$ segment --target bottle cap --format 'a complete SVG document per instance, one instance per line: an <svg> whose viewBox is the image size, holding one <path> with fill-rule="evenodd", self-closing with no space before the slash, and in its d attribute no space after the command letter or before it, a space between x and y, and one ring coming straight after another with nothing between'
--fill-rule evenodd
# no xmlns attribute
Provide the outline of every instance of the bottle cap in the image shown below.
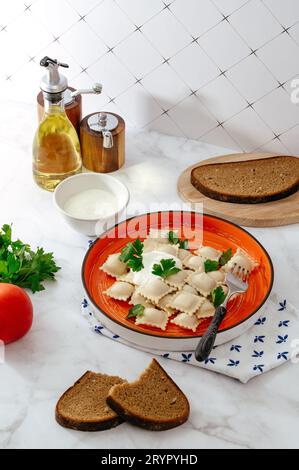
<svg viewBox="0 0 299 470"><path fill-rule="evenodd" d="M52 94L63 93L68 87L68 80L64 75L60 74L58 70L59 66L61 67L68 68L68 64L58 62L56 59L52 59L46 56L40 61L40 65L46 68L48 73L42 77L40 85L41 90L46 93Z"/></svg>

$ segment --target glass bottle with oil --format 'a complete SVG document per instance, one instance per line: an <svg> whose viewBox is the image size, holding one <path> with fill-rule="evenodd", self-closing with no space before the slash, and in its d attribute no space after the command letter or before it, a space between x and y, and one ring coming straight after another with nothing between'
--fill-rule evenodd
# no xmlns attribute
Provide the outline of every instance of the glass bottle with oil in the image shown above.
<svg viewBox="0 0 299 470"><path fill-rule="evenodd" d="M33 144L33 176L36 183L41 187L49 191L53 191L58 184L64 179L80 172L82 167L80 144L77 132L65 113L63 98L63 94L68 86L67 78L58 72L59 66L68 67L67 64L60 63L56 60L45 57L40 62L41 66L46 67L48 73L42 78L41 85L41 89L43 93L45 106L44 116L36 132Z"/></svg>

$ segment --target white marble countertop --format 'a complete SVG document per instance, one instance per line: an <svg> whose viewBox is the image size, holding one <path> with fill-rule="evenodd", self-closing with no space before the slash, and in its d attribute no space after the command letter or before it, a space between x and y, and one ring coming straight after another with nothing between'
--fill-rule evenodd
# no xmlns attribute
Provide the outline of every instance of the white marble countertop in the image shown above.
<svg viewBox="0 0 299 470"><path fill-rule="evenodd" d="M35 124L35 109L31 106L12 103L0 103L0 189L1 199L0 224L13 222L15 236L54 252L61 269L56 282L48 284L46 291L31 296L35 312L34 324L29 334L21 340L6 347L6 362L0 366L0 448L257 448L298 447L299 375L295 365L287 364L252 380L246 385L214 373L166 359L161 359L162 364L190 398L191 414L189 421L181 427L162 433L150 432L124 424L114 429L99 433L85 433L64 429L55 422L54 415L55 404L61 393L87 370L93 370L120 375L133 380L149 363L151 355L128 348L92 333L80 315L80 304L82 293L80 270L88 239L72 231L57 214L52 203L52 195L35 187L31 177L31 145ZM128 133L126 166L114 175L127 185L131 193L131 202L177 202L176 183L179 173L187 166L201 159L224 153L228 150L180 138L164 136L155 133ZM298 239L299 225L286 227L261 229L249 229L267 248L274 262L275 276L274 289L298 307L299 249Z"/></svg>

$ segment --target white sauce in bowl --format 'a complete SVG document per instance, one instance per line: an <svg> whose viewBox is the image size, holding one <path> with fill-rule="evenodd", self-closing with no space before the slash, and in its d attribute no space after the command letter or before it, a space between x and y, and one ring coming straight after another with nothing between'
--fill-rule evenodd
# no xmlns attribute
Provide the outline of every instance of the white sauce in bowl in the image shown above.
<svg viewBox="0 0 299 470"><path fill-rule="evenodd" d="M113 193L102 189L89 189L91 190L86 190L72 196L67 200L64 206L64 210L71 216L83 219L100 219L111 215L118 211L118 203L117 199Z"/></svg>

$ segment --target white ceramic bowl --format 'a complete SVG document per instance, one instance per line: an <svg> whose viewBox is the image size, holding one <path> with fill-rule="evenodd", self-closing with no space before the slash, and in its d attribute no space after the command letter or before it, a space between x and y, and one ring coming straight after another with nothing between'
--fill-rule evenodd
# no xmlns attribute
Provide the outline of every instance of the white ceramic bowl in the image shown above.
<svg viewBox="0 0 299 470"><path fill-rule="evenodd" d="M129 192L126 186L116 178L107 174L95 173L81 173L63 180L56 188L54 194L54 204L67 223L78 232L88 236L97 236L109 228L117 223L118 219L125 209L129 200ZM111 192L117 201L117 210L106 217L100 218L79 218L71 215L64 209L65 205L69 198L79 193L91 189L99 189Z"/></svg>

